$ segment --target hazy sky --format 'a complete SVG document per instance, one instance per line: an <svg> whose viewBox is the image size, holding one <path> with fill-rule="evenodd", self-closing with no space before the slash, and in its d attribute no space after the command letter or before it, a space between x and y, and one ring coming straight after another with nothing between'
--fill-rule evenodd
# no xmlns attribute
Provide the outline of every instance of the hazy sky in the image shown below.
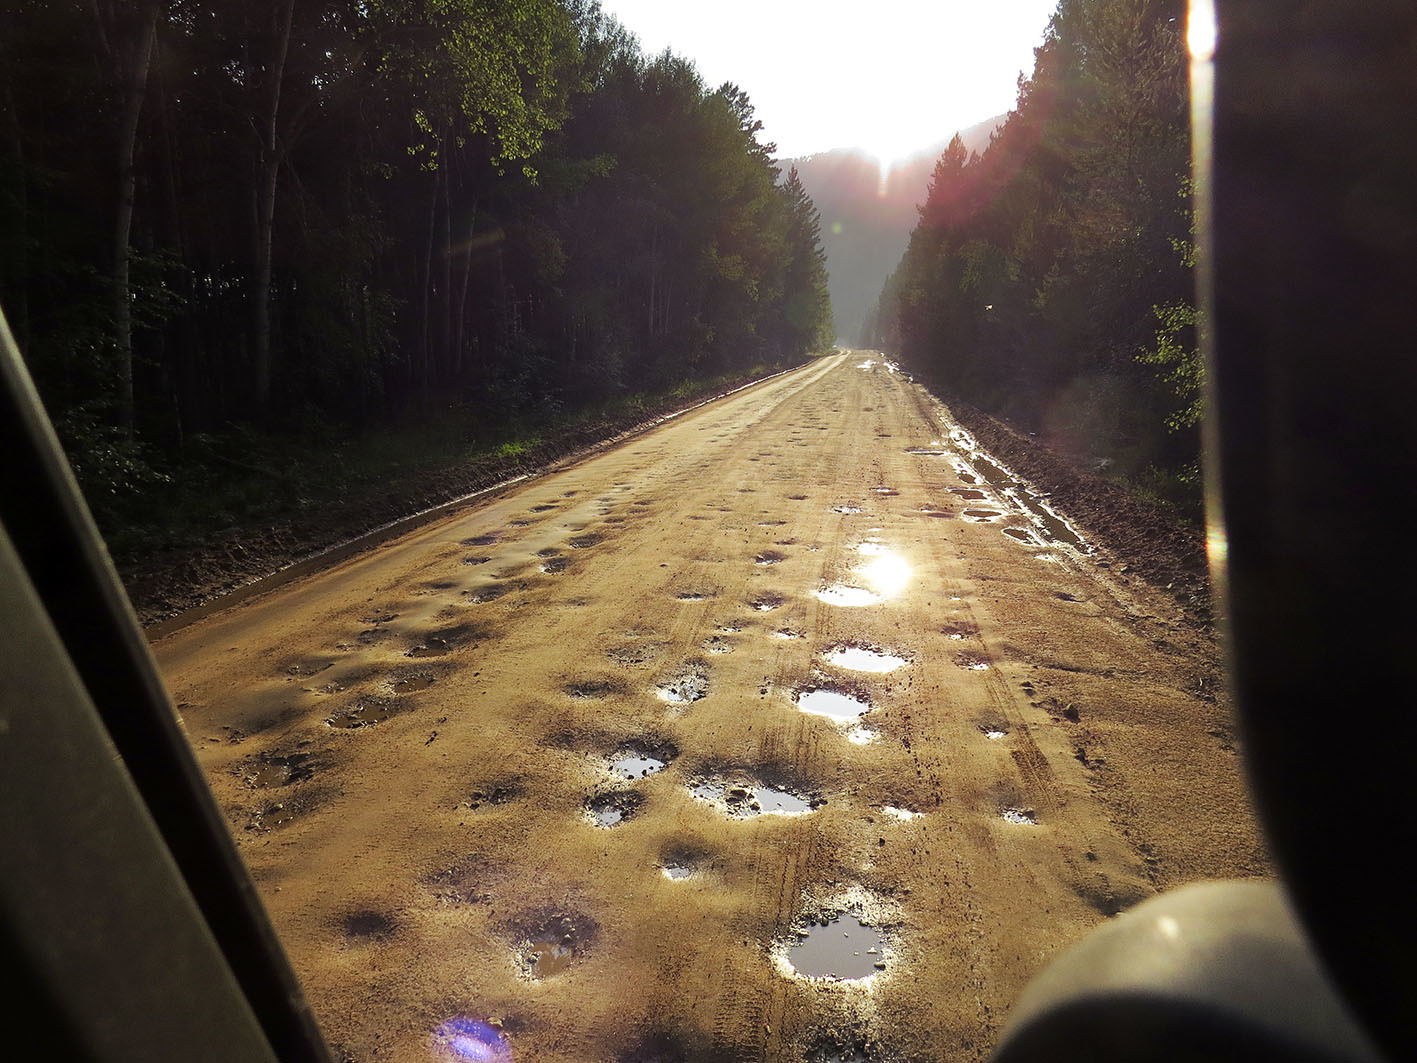
<svg viewBox="0 0 1417 1063"><path fill-rule="evenodd" d="M602 6L633 31L651 56L666 48L693 60L711 88L731 79L747 92L780 156L796 157L837 147L861 147L888 163L982 120L1013 108L1019 73L1032 74L1033 55L1058 0L689 0L602 0Z"/></svg>

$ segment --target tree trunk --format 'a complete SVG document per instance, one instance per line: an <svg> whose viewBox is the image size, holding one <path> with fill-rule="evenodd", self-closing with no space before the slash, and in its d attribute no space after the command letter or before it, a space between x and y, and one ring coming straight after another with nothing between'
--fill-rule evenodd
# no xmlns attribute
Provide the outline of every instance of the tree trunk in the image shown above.
<svg viewBox="0 0 1417 1063"><path fill-rule="evenodd" d="M131 435L134 421L133 361L130 270L131 264L130 240L136 193L135 156L138 130L156 33L159 5L156 0L144 7L128 52L122 36L108 33L100 20L100 32L107 46L122 96L116 157L118 181L113 236L112 308L117 365L117 415L120 426Z"/></svg>
<svg viewBox="0 0 1417 1063"><path fill-rule="evenodd" d="M270 295L273 269L273 229L279 171L283 152L278 126L283 77L291 39L295 0L286 0L274 64L268 75L269 83L260 148L257 194L256 274L253 293L254 379L257 413L262 422L270 418L272 371Z"/></svg>
<svg viewBox="0 0 1417 1063"><path fill-rule="evenodd" d="M475 234L478 201L475 197L472 202L467 229L466 245L464 250L462 275L456 309L455 326L454 371L460 378L464 363L465 323L465 312L471 272L473 251L472 244Z"/></svg>

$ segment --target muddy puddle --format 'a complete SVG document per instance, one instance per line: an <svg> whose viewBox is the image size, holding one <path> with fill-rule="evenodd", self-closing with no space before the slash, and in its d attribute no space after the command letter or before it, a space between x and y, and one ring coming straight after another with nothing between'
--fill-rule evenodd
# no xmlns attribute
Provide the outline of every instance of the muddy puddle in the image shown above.
<svg viewBox="0 0 1417 1063"><path fill-rule="evenodd" d="M785 560L785 555L779 551L773 550L767 550L756 555L754 559L755 564L761 566L770 566L779 564Z"/></svg>
<svg viewBox="0 0 1417 1063"><path fill-rule="evenodd" d="M1010 823L1022 825L1037 825L1036 813L1031 809L1009 807L1003 810L1000 814L1003 819Z"/></svg>
<svg viewBox="0 0 1417 1063"><path fill-rule="evenodd" d="M845 515L854 515L862 513L862 507L853 505L837 505L832 507L832 512Z"/></svg>
<svg viewBox="0 0 1417 1063"><path fill-rule="evenodd" d="M526 972L531 978L540 980L564 973L587 948L593 935L569 916L559 916L549 920L528 936L522 950L522 958Z"/></svg>
<svg viewBox="0 0 1417 1063"><path fill-rule="evenodd" d="M900 668L909 663L904 658L865 646L849 644L841 644L831 648L823 655L823 659L829 664L842 669L877 674L887 674Z"/></svg>
<svg viewBox="0 0 1417 1063"><path fill-rule="evenodd" d="M765 814L793 816L809 813L825 802L819 798L805 797L795 793L763 784L711 778L691 784L690 791L695 797L714 805L732 818L749 818Z"/></svg>
<svg viewBox="0 0 1417 1063"><path fill-rule="evenodd" d="M687 864L668 863L660 866L660 870L664 877L674 881L681 881L692 876L695 869Z"/></svg>
<svg viewBox="0 0 1417 1063"><path fill-rule="evenodd" d="M964 515L974 521L984 523L990 522L996 518L1003 515L1002 511L979 507L971 507L964 510Z"/></svg>
<svg viewBox="0 0 1417 1063"><path fill-rule="evenodd" d="M390 719L396 712L396 704L394 698L374 696L368 696L357 701L350 706L332 715L325 722L331 727L343 729L356 729L376 725Z"/></svg>
<svg viewBox="0 0 1417 1063"><path fill-rule="evenodd" d="M869 702L850 693L827 687L805 688L797 693L795 700L799 710L810 714L822 716L841 722L852 722L869 712L871 708Z"/></svg>
<svg viewBox="0 0 1417 1063"><path fill-rule="evenodd" d="M886 937L882 931L865 923L855 914L847 912L825 914L796 932L796 941L787 948L787 961L797 975L802 977L846 981L868 978L886 969Z"/></svg>
<svg viewBox="0 0 1417 1063"><path fill-rule="evenodd" d="M754 611L761 612L772 611L782 606L785 602L785 598L781 594L769 593L755 597L749 604Z"/></svg>

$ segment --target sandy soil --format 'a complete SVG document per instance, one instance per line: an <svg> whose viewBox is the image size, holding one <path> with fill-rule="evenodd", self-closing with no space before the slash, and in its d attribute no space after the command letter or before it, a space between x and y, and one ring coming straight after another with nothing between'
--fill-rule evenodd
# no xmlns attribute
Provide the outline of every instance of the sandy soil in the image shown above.
<svg viewBox="0 0 1417 1063"><path fill-rule="evenodd" d="M516 1060L976 1059L986 1055L1019 989L1058 950L1152 892L1199 878L1266 874L1269 866L1246 799L1210 637L1171 597L1120 577L1086 526L1052 524L1084 545L1048 541L1023 484L1004 490L978 481L1004 478L942 407L872 354L837 355L704 408L591 459L162 639L155 648L189 733L330 1041L350 1060L454 1059L480 1045ZM875 651L904 661L887 673L847 667L890 664L842 648Z"/></svg>

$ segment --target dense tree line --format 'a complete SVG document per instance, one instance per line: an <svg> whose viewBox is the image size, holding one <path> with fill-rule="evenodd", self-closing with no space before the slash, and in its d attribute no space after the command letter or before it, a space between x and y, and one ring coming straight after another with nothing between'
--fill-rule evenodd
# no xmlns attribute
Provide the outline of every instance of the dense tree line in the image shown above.
<svg viewBox="0 0 1417 1063"><path fill-rule="evenodd" d="M0 45L0 301L83 476L119 490L195 436L242 423L277 432L310 420L359 428L459 406L474 427L804 354L830 340L830 318L816 212L795 174L780 175L746 96L732 84L709 90L689 62L668 53L647 58L633 37L590 0L4 0Z"/></svg>
<svg viewBox="0 0 1417 1063"><path fill-rule="evenodd" d="M1174 487L1182 497L1197 475L1200 370L1195 348L1189 193L1188 99L1182 0L1062 0L1037 55L1032 78L1021 82L1018 104L982 155L969 154L956 139L939 159L906 254L884 288L867 337L942 388L1083 452L1110 457L1121 471Z"/></svg>

